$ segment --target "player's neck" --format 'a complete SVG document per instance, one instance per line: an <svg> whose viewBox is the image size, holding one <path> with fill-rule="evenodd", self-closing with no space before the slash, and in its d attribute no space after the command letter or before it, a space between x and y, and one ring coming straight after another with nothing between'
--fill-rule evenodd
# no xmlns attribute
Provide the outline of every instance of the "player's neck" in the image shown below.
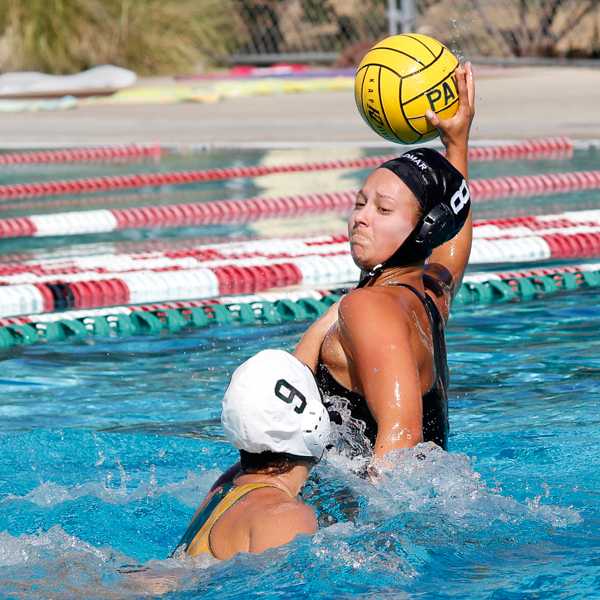
<svg viewBox="0 0 600 600"><path fill-rule="evenodd" d="M250 483L267 483L275 486L288 493L292 497L296 497L306 482L309 472L308 467L303 464L299 464L294 466L291 470L286 473L275 475L264 473L246 473L236 477L235 484L240 485Z"/></svg>
<svg viewBox="0 0 600 600"><path fill-rule="evenodd" d="M423 289L423 263L413 265L389 267L380 272L368 286L379 287L386 287L401 284L410 285L418 289Z"/></svg>

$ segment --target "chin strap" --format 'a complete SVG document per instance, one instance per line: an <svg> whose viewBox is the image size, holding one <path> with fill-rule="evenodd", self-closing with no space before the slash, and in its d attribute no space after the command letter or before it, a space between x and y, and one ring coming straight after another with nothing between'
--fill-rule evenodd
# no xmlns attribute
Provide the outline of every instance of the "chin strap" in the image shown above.
<svg viewBox="0 0 600 600"><path fill-rule="evenodd" d="M361 271L361 276L357 288L362 288L372 281L383 272L386 268L409 265L426 259L431 255L432 249L425 243L416 240L421 230L422 223L419 223L395 252L388 259L372 268L370 271Z"/></svg>
<svg viewBox="0 0 600 600"><path fill-rule="evenodd" d="M360 280L356 287L357 289L363 287L375 278L382 272L384 268L383 263L377 265L372 269L368 271L361 270Z"/></svg>

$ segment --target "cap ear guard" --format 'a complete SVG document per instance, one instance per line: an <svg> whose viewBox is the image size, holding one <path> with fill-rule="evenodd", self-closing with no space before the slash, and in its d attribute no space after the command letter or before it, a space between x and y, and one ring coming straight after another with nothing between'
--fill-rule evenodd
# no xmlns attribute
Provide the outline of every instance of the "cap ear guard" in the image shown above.
<svg viewBox="0 0 600 600"><path fill-rule="evenodd" d="M327 411L323 405L312 407L303 421L303 432L304 442L312 455L317 461L321 459L324 452L331 433L330 420Z"/></svg>
<svg viewBox="0 0 600 600"><path fill-rule="evenodd" d="M444 204L439 204L432 209L422 220L422 224L415 238L415 243L425 245L430 248L434 248L444 243L452 238L456 232L456 220L452 212L448 206Z"/></svg>
<svg viewBox="0 0 600 600"><path fill-rule="evenodd" d="M421 219L422 223L414 239L417 244L423 244L432 249L450 240L459 232L467 217L470 206L470 194L467 182L463 179L451 198L444 198L440 203L436 205Z"/></svg>

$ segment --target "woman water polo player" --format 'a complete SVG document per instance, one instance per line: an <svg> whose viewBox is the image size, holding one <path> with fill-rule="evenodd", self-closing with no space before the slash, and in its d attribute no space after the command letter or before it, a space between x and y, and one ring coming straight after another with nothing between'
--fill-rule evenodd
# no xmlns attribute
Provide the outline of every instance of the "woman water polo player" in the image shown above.
<svg viewBox="0 0 600 600"><path fill-rule="evenodd" d="M362 271L361 283L307 330L294 354L312 368L332 421L339 423L348 418L359 424L370 444L375 460L396 449L412 447L423 441L432 441L447 450L448 430L447 407L448 376L444 332L452 298L459 288L470 253L472 233L469 192L466 182L468 162L467 156L469 132L474 113L474 83L470 63L457 68L455 74L459 96L459 109L453 118L442 120L430 111L426 117L439 131L446 150L446 158L430 148L418 148L383 164L369 175L358 194L349 221L349 234L352 258Z"/></svg>
<svg viewBox="0 0 600 600"><path fill-rule="evenodd" d="M300 534L312 534L318 529L314 510L298 498L313 465L320 460L330 433L330 422L311 371L295 357L281 350L263 350L236 369L223 399L222 423L229 441L240 450L240 462L218 479L198 509L175 551L193 556L207 555L224 561L241 552L257 553L289 542Z"/></svg>

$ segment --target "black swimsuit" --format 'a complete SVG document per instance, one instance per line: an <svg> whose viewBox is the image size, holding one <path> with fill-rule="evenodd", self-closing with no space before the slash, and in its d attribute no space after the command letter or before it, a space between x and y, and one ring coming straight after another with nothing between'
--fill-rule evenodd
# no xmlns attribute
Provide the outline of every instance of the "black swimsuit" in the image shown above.
<svg viewBox="0 0 600 600"><path fill-rule="evenodd" d="M435 377L434 383L428 392L422 396L423 410L423 435L424 441L432 441L446 450L448 434L447 388L449 379L448 372L443 320L433 300L426 294L422 294L411 286L404 284L395 284L409 289L418 297L423 304L430 323L433 341ZM365 424L364 434L373 447L377 432L377 425L371 413L363 396L356 392L347 389L334 379L325 365L319 362L316 375L317 384L324 397L324 404L328 411L331 421L339 425L342 425L342 416L331 397L341 397L352 418Z"/></svg>

